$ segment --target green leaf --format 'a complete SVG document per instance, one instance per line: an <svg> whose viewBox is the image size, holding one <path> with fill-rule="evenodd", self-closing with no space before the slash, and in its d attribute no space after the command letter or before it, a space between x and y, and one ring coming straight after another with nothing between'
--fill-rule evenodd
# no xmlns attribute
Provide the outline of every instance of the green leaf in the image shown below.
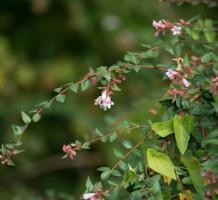
<svg viewBox="0 0 218 200"><path fill-rule="evenodd" d="M114 142L117 138L117 133L115 133L109 137L110 142Z"/></svg>
<svg viewBox="0 0 218 200"><path fill-rule="evenodd" d="M117 149L113 149L114 154L116 157L116 158L120 159L124 157L122 156L124 156L122 152Z"/></svg>
<svg viewBox="0 0 218 200"><path fill-rule="evenodd" d="M182 180L182 183L186 185L192 185L192 183L193 185L192 180L190 176L186 177L185 176Z"/></svg>
<svg viewBox="0 0 218 200"><path fill-rule="evenodd" d="M113 84L112 89L114 91L121 91L121 89L116 85L118 84Z"/></svg>
<svg viewBox="0 0 218 200"><path fill-rule="evenodd" d="M128 51L127 55L124 56L124 60L127 62L129 62L135 64L139 64L140 60L139 56L135 53L129 52Z"/></svg>
<svg viewBox="0 0 218 200"><path fill-rule="evenodd" d="M181 159L181 161L187 168L192 180L192 182L197 192L202 196L204 195L204 181L202 176L201 175L201 171L199 163L197 159L198 158L196 158L192 156L186 157L182 156Z"/></svg>
<svg viewBox="0 0 218 200"><path fill-rule="evenodd" d="M119 166L121 170L126 171L128 168L127 164L123 161L122 160L119 162Z"/></svg>
<svg viewBox="0 0 218 200"><path fill-rule="evenodd" d="M204 54L201 59L201 60L203 63L207 63L211 61L217 61L218 59L218 58L213 52L209 52L205 54Z"/></svg>
<svg viewBox="0 0 218 200"><path fill-rule="evenodd" d="M204 23L205 25L204 34L207 41L211 43L215 41L216 34L213 26L213 21L209 19L207 19L207 21L206 19Z"/></svg>
<svg viewBox="0 0 218 200"><path fill-rule="evenodd" d="M55 88L54 91L58 93L61 92L62 88L63 87L58 87L60 88Z"/></svg>
<svg viewBox="0 0 218 200"><path fill-rule="evenodd" d="M86 181L86 188L89 192L93 191L93 190L94 187L92 182L89 176Z"/></svg>
<svg viewBox="0 0 218 200"><path fill-rule="evenodd" d="M96 136L103 136L102 132L98 129L96 128L94 133L95 133Z"/></svg>
<svg viewBox="0 0 218 200"><path fill-rule="evenodd" d="M25 124L29 124L31 121L31 119L25 112L21 111L21 115L22 119Z"/></svg>
<svg viewBox="0 0 218 200"><path fill-rule="evenodd" d="M175 135L177 146L181 154L184 155L185 152L187 148L190 137L190 133L192 128L192 121L191 117L187 114L185 114L181 116L177 115L175 115L174 120L174 127Z"/></svg>
<svg viewBox="0 0 218 200"><path fill-rule="evenodd" d="M91 83L90 80L86 80L82 82L81 86L81 90L82 92L86 90L90 87Z"/></svg>
<svg viewBox="0 0 218 200"><path fill-rule="evenodd" d="M218 113L218 102L211 103L213 106L216 112Z"/></svg>
<svg viewBox="0 0 218 200"><path fill-rule="evenodd" d="M100 167L98 168L97 169L97 170L103 172L111 169L108 167Z"/></svg>
<svg viewBox="0 0 218 200"><path fill-rule="evenodd" d="M207 145L218 145L218 139L206 139L202 141L202 147L205 147Z"/></svg>
<svg viewBox="0 0 218 200"><path fill-rule="evenodd" d="M113 176L120 177L121 175L121 173L117 170L111 170L111 175Z"/></svg>
<svg viewBox="0 0 218 200"><path fill-rule="evenodd" d="M111 174L111 170L108 170L104 171L101 175L101 180L103 180L103 181L109 178Z"/></svg>
<svg viewBox="0 0 218 200"><path fill-rule="evenodd" d="M125 140L126 141L122 141L122 145L127 149L131 149L133 147L131 143L130 142Z"/></svg>
<svg viewBox="0 0 218 200"><path fill-rule="evenodd" d="M170 46L165 46L164 50L172 55L174 55L174 51L172 47Z"/></svg>
<svg viewBox="0 0 218 200"><path fill-rule="evenodd" d="M81 148L84 149L90 149L90 144L91 143L87 142L83 144L82 144Z"/></svg>
<svg viewBox="0 0 218 200"><path fill-rule="evenodd" d="M70 89L72 91L76 93L78 92L79 86L78 84L71 84Z"/></svg>
<svg viewBox="0 0 218 200"><path fill-rule="evenodd" d="M157 149L148 148L147 153L147 159L149 167L155 171L161 174L162 175L167 176L171 178L176 180L176 175L174 170L174 166L172 162L169 157L165 154L156 150Z"/></svg>
<svg viewBox="0 0 218 200"><path fill-rule="evenodd" d="M162 122L157 122L152 124L151 129L157 134L162 137L165 137L173 133L174 132L173 121L174 120L170 120Z"/></svg>
<svg viewBox="0 0 218 200"><path fill-rule="evenodd" d="M64 94L58 94L56 97L57 102L64 103L65 101L66 95Z"/></svg>
<svg viewBox="0 0 218 200"><path fill-rule="evenodd" d="M102 66L97 69L97 73L102 76L108 81L112 80L111 79L111 72L109 72L106 66Z"/></svg>
<svg viewBox="0 0 218 200"><path fill-rule="evenodd" d="M129 128L130 126L129 122L127 120L123 120L125 121L122 121L118 127L118 129L124 128L125 129Z"/></svg>
<svg viewBox="0 0 218 200"><path fill-rule="evenodd" d="M12 125L12 129L15 137L16 137L20 136L23 132L23 128L19 126L15 125Z"/></svg>
<svg viewBox="0 0 218 200"><path fill-rule="evenodd" d="M33 115L32 120L36 123L41 119L41 115L38 113L37 113Z"/></svg>
<svg viewBox="0 0 218 200"><path fill-rule="evenodd" d="M107 140L107 136L103 136L100 138L100 142L101 140L104 144Z"/></svg>

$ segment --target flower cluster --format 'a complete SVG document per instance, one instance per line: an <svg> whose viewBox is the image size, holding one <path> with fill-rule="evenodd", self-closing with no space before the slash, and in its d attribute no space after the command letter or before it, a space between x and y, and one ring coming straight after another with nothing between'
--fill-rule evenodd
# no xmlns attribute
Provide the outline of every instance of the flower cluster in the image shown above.
<svg viewBox="0 0 218 200"><path fill-rule="evenodd" d="M171 80L174 80L180 77L180 73L179 72L172 69L168 69L166 72L166 76Z"/></svg>
<svg viewBox="0 0 218 200"><path fill-rule="evenodd" d="M14 165L12 160L11 159L12 156L16 154L17 154L17 152L13 150L5 149L3 150L5 151L0 150L0 152L3 154L0 154L0 160L1 164L12 165Z"/></svg>
<svg viewBox="0 0 218 200"><path fill-rule="evenodd" d="M213 170L211 169L210 169L207 171L202 173L203 178L204 176L205 184L208 185L209 185L217 183L217 179L216 175L215 175Z"/></svg>
<svg viewBox="0 0 218 200"><path fill-rule="evenodd" d="M99 105L99 107L103 109L105 112L108 108L109 110L113 104L114 106L114 102L111 100L110 93L109 91L105 89L102 93L101 96L98 97L95 101L95 105Z"/></svg>
<svg viewBox="0 0 218 200"><path fill-rule="evenodd" d="M166 20L163 19L158 21L153 20L152 24L155 29L156 29L155 36L159 36L160 34L164 34L168 31L171 31L173 35L181 35L182 31L182 27L185 26L189 26L190 24L186 21L182 19L177 23L172 23Z"/></svg>
<svg viewBox="0 0 218 200"><path fill-rule="evenodd" d="M190 83L185 76L182 76L180 71L176 71L172 69L168 69L166 73L166 75L170 80L174 81L174 83L178 84L182 83L185 88L186 86L186 88L190 86Z"/></svg>
<svg viewBox="0 0 218 200"><path fill-rule="evenodd" d="M66 145L64 144L62 148L62 149L65 153L64 157L62 158L66 158L69 157L72 161L74 159L77 154L76 152L77 148L76 150L76 145L74 144L70 144Z"/></svg>
<svg viewBox="0 0 218 200"><path fill-rule="evenodd" d="M206 191L204 200L212 200L214 195L216 195L217 198L218 194L218 187L217 183L218 183L217 177L212 169L210 169L207 171L202 173L202 175L204 179L205 185L208 186L212 186L213 189L209 189Z"/></svg>

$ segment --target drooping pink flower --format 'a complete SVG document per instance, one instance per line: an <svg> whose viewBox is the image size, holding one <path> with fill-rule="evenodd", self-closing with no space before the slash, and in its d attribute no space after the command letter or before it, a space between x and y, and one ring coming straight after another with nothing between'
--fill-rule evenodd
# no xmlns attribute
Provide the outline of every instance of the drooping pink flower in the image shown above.
<svg viewBox="0 0 218 200"><path fill-rule="evenodd" d="M185 87L189 87L190 86L190 82L186 79L184 78L183 77L182 82Z"/></svg>
<svg viewBox="0 0 218 200"><path fill-rule="evenodd" d="M179 78L179 72L176 71L172 69L168 69L166 72L166 76L171 80L173 80L177 78L178 76Z"/></svg>
<svg viewBox="0 0 218 200"><path fill-rule="evenodd" d="M76 155L76 152L74 148L69 144L67 145L63 145L63 147L62 148L65 153L65 157L68 157L69 155L70 159L72 159L73 160Z"/></svg>
<svg viewBox="0 0 218 200"><path fill-rule="evenodd" d="M103 109L105 112L108 108L109 110L113 104L114 106L114 102L111 100L110 95L109 95L107 90L103 90L102 94L96 99L94 105L99 105L99 107Z"/></svg>
<svg viewBox="0 0 218 200"><path fill-rule="evenodd" d="M181 33L182 27L180 26L174 25L170 30L172 31L173 35L180 35Z"/></svg>

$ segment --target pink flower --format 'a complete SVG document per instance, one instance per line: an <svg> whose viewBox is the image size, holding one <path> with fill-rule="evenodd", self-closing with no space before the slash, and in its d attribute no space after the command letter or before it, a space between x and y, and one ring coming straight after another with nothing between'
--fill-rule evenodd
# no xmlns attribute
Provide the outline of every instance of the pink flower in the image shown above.
<svg viewBox="0 0 218 200"><path fill-rule="evenodd" d="M161 20L157 21L153 20L152 24L155 29L161 29L165 28L164 21L165 20Z"/></svg>
<svg viewBox="0 0 218 200"><path fill-rule="evenodd" d="M171 30L174 36L175 35L180 35L181 33L182 28L183 27L174 25L171 29Z"/></svg>
<svg viewBox="0 0 218 200"><path fill-rule="evenodd" d="M98 97L95 101L94 105L99 105L99 107L103 109L105 112L108 108L109 110L113 104L114 106L114 102L112 102L110 96L107 91L108 90L104 90L101 95L101 96Z"/></svg>
<svg viewBox="0 0 218 200"><path fill-rule="evenodd" d="M72 159L73 160L76 155L76 151L74 149L71 145L63 145L63 147L62 148L65 153L65 158L69 156L71 160Z"/></svg>
<svg viewBox="0 0 218 200"><path fill-rule="evenodd" d="M153 20L152 24L153 26L156 30L155 36L157 36L161 33L165 33L166 31L171 29L173 26L174 25L170 22L166 20L163 19L158 21Z"/></svg>
<svg viewBox="0 0 218 200"><path fill-rule="evenodd" d="M186 79L184 78L183 77L182 82L185 87L189 87L190 86L190 82Z"/></svg>
<svg viewBox="0 0 218 200"><path fill-rule="evenodd" d="M173 70L174 69L168 69L166 73L166 76L171 80L172 80L176 79L179 75L179 73L178 72Z"/></svg>

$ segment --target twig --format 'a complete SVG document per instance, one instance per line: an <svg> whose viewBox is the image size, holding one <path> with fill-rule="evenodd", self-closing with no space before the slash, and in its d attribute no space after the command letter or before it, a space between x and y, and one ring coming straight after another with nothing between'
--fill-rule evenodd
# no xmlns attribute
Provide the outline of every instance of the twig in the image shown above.
<svg viewBox="0 0 218 200"><path fill-rule="evenodd" d="M144 143L145 138L144 138L141 140L131 149L116 163L112 168L111 170L112 170L116 169L121 161L125 159L137 148L142 144Z"/></svg>

